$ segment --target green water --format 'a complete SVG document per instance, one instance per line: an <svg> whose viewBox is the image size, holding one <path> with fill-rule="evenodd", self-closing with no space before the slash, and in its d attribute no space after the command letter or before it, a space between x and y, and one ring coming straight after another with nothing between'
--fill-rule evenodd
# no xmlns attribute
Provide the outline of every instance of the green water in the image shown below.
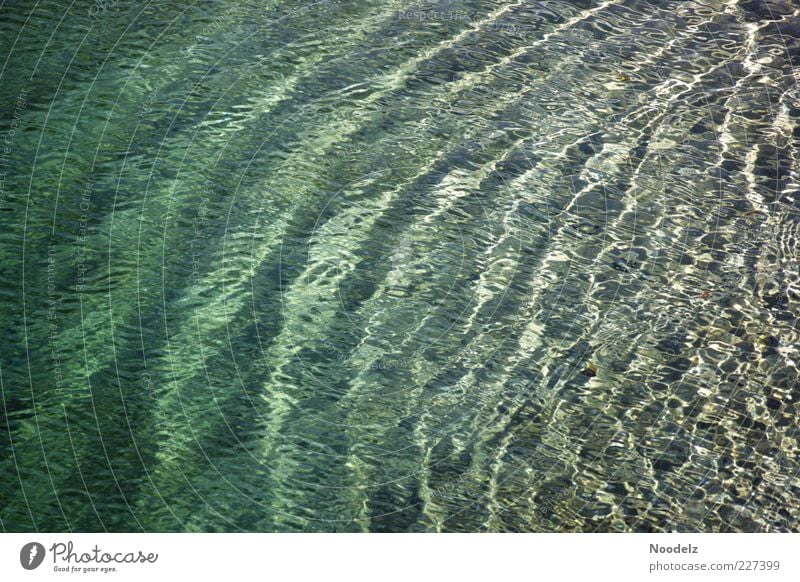
<svg viewBox="0 0 800 582"><path fill-rule="evenodd" d="M0 5L0 381L0 529L9 531L800 531L800 416L797 360L800 343L800 214L798 210L800 6L787 0L438 2L432 3L243 0L170 2L7 0Z"/></svg>

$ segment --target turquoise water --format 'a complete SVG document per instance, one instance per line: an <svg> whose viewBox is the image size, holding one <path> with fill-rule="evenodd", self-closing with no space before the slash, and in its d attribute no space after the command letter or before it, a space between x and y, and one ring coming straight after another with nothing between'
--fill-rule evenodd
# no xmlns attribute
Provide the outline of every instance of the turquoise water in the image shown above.
<svg viewBox="0 0 800 582"><path fill-rule="evenodd" d="M370 2L56 0L0 3L0 388L0 528L15 531L799 531L800 517L798 346L800 342L800 283L798 185L800 6L790 1L676 1Z"/></svg>

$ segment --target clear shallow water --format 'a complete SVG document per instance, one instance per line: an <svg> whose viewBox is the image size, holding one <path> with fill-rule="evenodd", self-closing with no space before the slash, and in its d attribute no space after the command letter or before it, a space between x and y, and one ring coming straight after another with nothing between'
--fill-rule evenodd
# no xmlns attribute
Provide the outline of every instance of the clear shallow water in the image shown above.
<svg viewBox="0 0 800 582"><path fill-rule="evenodd" d="M0 8L0 166L1 348L0 525L6 531L798 531L800 522L798 436L798 156L800 9L792 2L481 2L414 5L393 2L5 3Z"/></svg>

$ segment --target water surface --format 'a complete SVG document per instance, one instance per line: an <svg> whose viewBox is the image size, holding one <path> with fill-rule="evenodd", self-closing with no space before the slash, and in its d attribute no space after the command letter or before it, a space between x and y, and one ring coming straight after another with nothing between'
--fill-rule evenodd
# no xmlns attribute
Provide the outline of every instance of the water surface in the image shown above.
<svg viewBox="0 0 800 582"><path fill-rule="evenodd" d="M513 2L223 1L153 2L44 0L0 3L0 315L0 529L21 531L799 531L800 518L798 346L800 342L798 167L800 6L787 0L743 1L550 0Z"/></svg>

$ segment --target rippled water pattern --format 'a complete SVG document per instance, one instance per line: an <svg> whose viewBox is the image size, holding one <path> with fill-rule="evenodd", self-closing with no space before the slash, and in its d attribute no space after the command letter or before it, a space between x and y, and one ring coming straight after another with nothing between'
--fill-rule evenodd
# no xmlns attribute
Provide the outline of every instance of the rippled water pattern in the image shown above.
<svg viewBox="0 0 800 582"><path fill-rule="evenodd" d="M800 345L800 215L798 211L800 6L791 0L663 1L616 0L470 1L431 3L263 0L160 2L116 0L6 1L0 5L0 380L0 528L10 531L799 531L800 517L798 349Z"/></svg>

